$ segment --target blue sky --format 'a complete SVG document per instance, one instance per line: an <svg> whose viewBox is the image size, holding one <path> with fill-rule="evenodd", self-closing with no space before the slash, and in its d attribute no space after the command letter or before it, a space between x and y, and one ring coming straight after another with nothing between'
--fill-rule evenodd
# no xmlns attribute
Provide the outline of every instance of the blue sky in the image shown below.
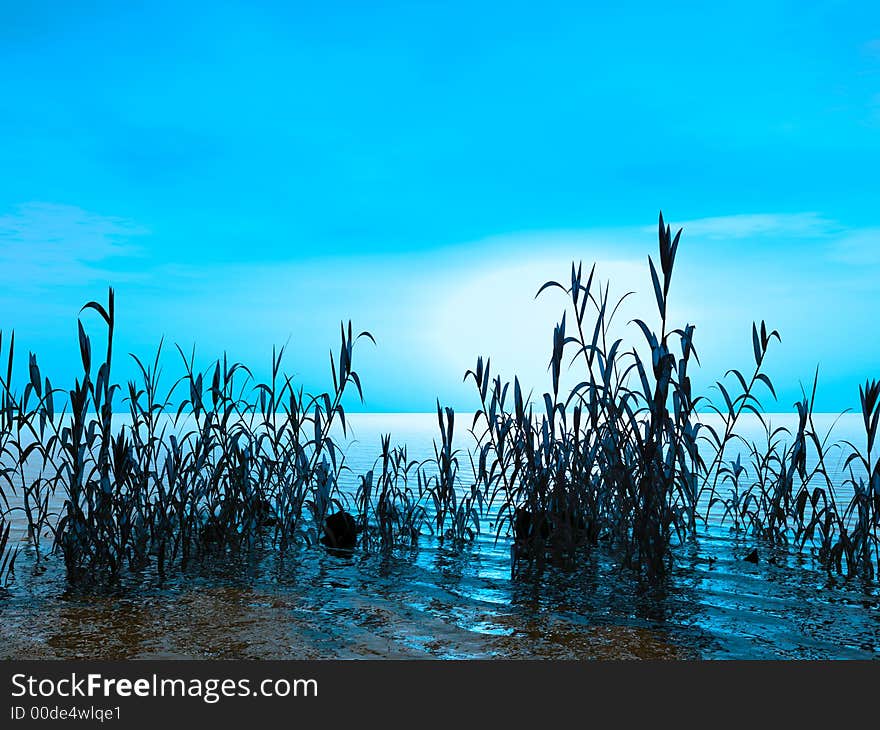
<svg viewBox="0 0 880 730"><path fill-rule="evenodd" d="M480 353L540 390L560 300L530 301L546 277L566 277L571 258L595 261L619 292L639 290L629 316L653 316L646 257L655 253L657 211L685 228L673 290L673 315L696 323L703 384L751 361L750 321L764 318L783 335L768 364L781 396L777 410L787 410L819 363L822 409L856 406L858 383L880 375L880 346L875 323L880 301L880 216L877 205L880 152L880 11L867 2L623 3L319 3L151 3L139 9L120 3L0 3L0 245L2 329L15 329L19 347L37 351L44 368L58 383L73 377L78 360L75 317L82 303L117 287L120 351L148 355L163 336L210 359L224 350L266 372L272 345L289 343L288 367L311 388L327 387L326 356L343 317L376 334L378 348L362 348L360 363L368 410L431 410L436 397L462 408L471 404L460 377ZM120 378L131 373L123 357L115 363Z"/></svg>

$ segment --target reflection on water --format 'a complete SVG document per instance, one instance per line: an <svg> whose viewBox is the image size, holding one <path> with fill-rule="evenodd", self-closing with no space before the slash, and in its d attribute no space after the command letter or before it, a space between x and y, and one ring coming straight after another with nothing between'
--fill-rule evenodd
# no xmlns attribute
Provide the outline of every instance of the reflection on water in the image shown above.
<svg viewBox="0 0 880 730"><path fill-rule="evenodd" d="M876 586L830 577L817 570L811 559L735 536L717 524L678 550L673 572L661 584L649 585L619 567L613 556L596 550L575 569L550 568L529 580L511 581L509 544L486 525L474 544L456 548L426 536L417 548L385 554L332 555L320 548L302 548L283 557L272 551L216 558L162 583L152 574L133 577L109 595L83 595L67 588L61 558L51 557L44 575L33 576L27 552L20 556L16 581L9 596L0 598L0 658L559 658L874 658L880 646L880 591ZM400 439L428 451L431 430L407 421ZM375 451L350 449L348 462L358 473ZM361 444L375 445L370 422L362 420ZM757 544L762 558L757 565L741 560ZM379 418L374 429L377 433L389 425Z"/></svg>
<svg viewBox="0 0 880 730"><path fill-rule="evenodd" d="M524 658L872 658L880 644L880 594L875 587L826 577L785 553L764 548L764 558L757 566L740 559L748 547L717 530L682 548L674 571L661 585L647 585L596 553L575 570L548 569L530 581L511 581L505 551L490 538L458 550L425 539L419 549L385 555L337 557L319 549L304 549L282 560L276 553L214 560L164 584L149 576L108 595L81 595L66 589L60 559L41 577L29 576L24 560L12 595L0 600L0 657L5 658Z"/></svg>

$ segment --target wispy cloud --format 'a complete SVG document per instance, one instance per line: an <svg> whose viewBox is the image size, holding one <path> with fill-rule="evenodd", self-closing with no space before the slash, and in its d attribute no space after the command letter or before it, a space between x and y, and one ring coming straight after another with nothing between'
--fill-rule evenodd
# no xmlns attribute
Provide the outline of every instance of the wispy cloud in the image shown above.
<svg viewBox="0 0 880 730"><path fill-rule="evenodd" d="M74 206L40 202L30 202L18 206L11 212L0 215L0 265L8 272L15 272L12 281L20 287L33 288L63 284L77 284L105 278L111 273L110 262L114 259L139 255L140 249L132 240L147 233L146 229L123 218L99 215Z"/></svg>
<svg viewBox="0 0 880 730"><path fill-rule="evenodd" d="M880 264L880 228L864 228L848 232L835 241L831 249L831 257L841 262L859 266Z"/></svg>
<svg viewBox="0 0 880 730"><path fill-rule="evenodd" d="M739 239L751 237L777 236L786 238L799 237L808 237L812 238L826 236L841 230L839 223L816 212L803 212L799 213L783 213L743 214L703 218L675 223L675 227L682 227L688 236L716 239Z"/></svg>
<svg viewBox="0 0 880 730"><path fill-rule="evenodd" d="M469 255L474 252L482 252L490 257L507 256L517 252L544 257L552 252L564 258L588 261L611 258L642 259L645 252L652 253L656 245L657 227L653 224L579 229L539 230L506 233L488 237L467 244ZM683 228L683 238L690 244L695 241L736 241L761 240L765 243L799 242L833 243L842 237L851 235L853 231L835 219L817 212L798 212L794 213L748 213L683 220L668 220L674 229Z"/></svg>

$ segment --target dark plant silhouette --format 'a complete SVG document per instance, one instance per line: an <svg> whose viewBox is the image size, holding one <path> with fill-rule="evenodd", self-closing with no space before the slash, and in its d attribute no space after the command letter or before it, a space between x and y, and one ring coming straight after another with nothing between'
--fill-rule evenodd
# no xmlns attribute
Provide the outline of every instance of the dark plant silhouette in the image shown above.
<svg viewBox="0 0 880 730"><path fill-rule="evenodd" d="M781 338L763 322L751 326L754 369L748 375L734 369L716 384L718 403L692 392L691 371L698 364L694 324L673 325L668 314L681 230L674 234L659 216L659 259L648 258L648 270L657 310L654 317L630 321L634 344L612 334L626 296L614 300L595 270L572 264L569 281L544 283L536 295L561 290L567 307L552 333L548 391L535 398L516 377L505 383L481 356L465 376L475 387L478 406L469 424L469 449L456 444L456 413L437 404L438 437L432 457L419 463L387 433L373 466L351 491L340 485L348 467L337 434L348 435L344 394L364 395L354 363L355 343L372 335L341 326L339 353L330 355L331 390L310 396L282 371L283 350L272 352L270 381L257 384L247 366L220 358L203 371L178 347L183 375L163 388L160 345L151 362L133 357L138 376L123 389L110 378L116 322L113 289L104 304L93 301L83 307L78 327L81 374L67 392L54 388L31 353L27 381L20 396L13 387L14 334L9 340L5 371L0 377L0 586L12 577L19 549L11 547L11 523L20 515L37 571L50 546L62 554L71 582L114 582L125 570L154 566L160 577L204 555L266 545L283 552L298 544L370 551L414 546L427 531L454 547L472 539L488 521L498 539L510 539L514 575L523 575L549 561L566 564L600 545L618 555L621 563L653 577L667 571L677 546L713 517L754 538L810 550L829 571L873 578L880 569L880 460L877 453L880 383L869 380L860 390L866 444L832 443L830 430L820 434L812 418L819 376L797 404L797 431L772 426L762 407L760 393L777 395L765 369L770 343ZM85 316L102 322L107 344L96 364ZM835 486L826 465L831 450L844 450L846 482ZM757 419L765 431L761 443L746 440L737 429L744 413ZM114 403L121 399L127 408L125 422L114 421ZM852 500L841 504L839 489L852 489ZM564 374L575 373L577 384L565 389ZM52 512L55 496L64 497L60 515Z"/></svg>

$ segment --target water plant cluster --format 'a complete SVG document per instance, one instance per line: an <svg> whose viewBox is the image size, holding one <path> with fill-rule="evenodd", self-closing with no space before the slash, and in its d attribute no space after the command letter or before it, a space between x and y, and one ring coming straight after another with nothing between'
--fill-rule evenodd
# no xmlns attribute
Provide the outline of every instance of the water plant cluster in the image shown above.
<svg viewBox="0 0 880 730"><path fill-rule="evenodd" d="M537 295L560 289L567 308L552 334L549 391L533 398L516 378L506 383L482 357L464 378L473 382L480 405L469 422L466 448L455 447L456 413L437 404L438 433L432 459L411 460L406 447L383 435L373 469L357 476L354 490L344 486L347 467L338 434L347 435L345 392L364 398L354 362L355 344L373 336L342 325L338 353L330 355L331 390L313 396L282 371L283 349L272 353L270 381L257 383L247 366L221 358L204 371L195 368L195 355L177 348L183 375L162 388L161 345L148 363L134 356L138 377L122 386L111 377L116 320L113 289L105 303L88 302L77 320L82 373L68 390L54 387L30 353L27 382L19 393L13 382L14 334L6 347L6 369L0 380L0 584L9 583L20 547L10 544L11 520L23 521L37 572L48 552L62 555L70 582L111 581L150 565L162 576L210 553L247 549L257 544L283 551L302 545L320 545L333 550L382 550L415 545L427 532L456 544L472 540L486 521L510 545L514 574L524 575L548 561L571 562L600 545L620 556L620 562L653 577L667 572L677 544L694 537L712 513L742 533L811 552L828 571L873 578L880 569L880 459L877 454L880 382L869 380L860 390L866 443L834 442L816 428L813 416L817 380L797 405L798 429L772 428L760 400L776 393L765 369L768 350L779 335L763 323L752 325L753 371L732 370L716 383L717 400L693 393L690 373L699 362L692 323L677 327L668 320L668 304L681 230L674 235L660 214L658 264L648 257L657 315L629 323L637 342L628 345L612 326L626 297L614 299L592 269L572 264L570 280L546 282ZM737 431L745 413L758 418L767 436L759 445ZM97 359L82 320L99 317L106 345ZM835 484L828 466L831 449L845 449L846 484ZM577 385L563 388L563 374L574 372Z"/></svg>

